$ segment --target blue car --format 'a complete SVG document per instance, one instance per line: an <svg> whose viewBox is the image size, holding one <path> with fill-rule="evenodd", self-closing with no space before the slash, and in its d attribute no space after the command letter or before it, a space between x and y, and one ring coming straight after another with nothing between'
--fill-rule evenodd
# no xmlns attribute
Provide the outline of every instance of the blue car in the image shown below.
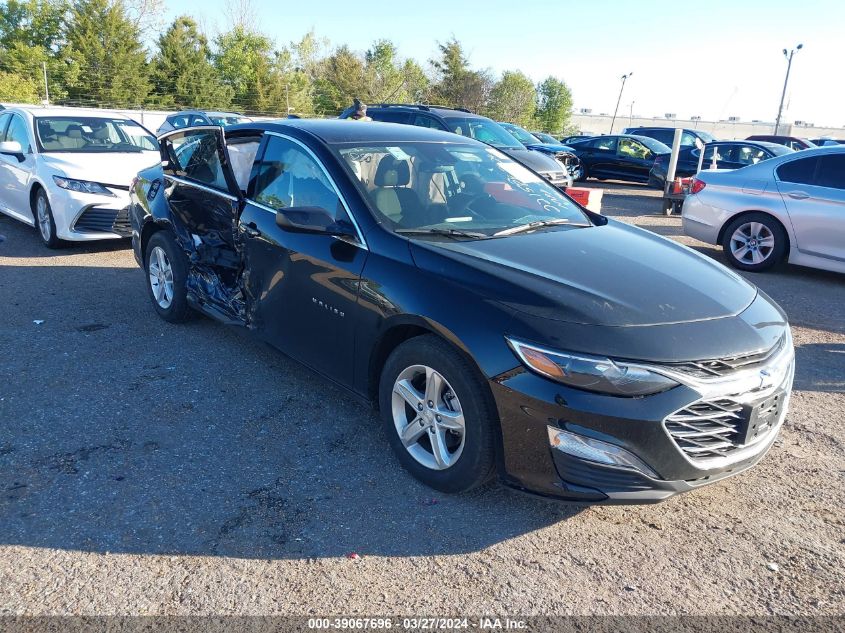
<svg viewBox="0 0 845 633"><path fill-rule="evenodd" d="M571 147L558 142L546 142L516 124L500 122L498 123L523 145L529 149L545 153L553 157L566 166L567 170L574 180L578 180L581 171L580 162Z"/></svg>

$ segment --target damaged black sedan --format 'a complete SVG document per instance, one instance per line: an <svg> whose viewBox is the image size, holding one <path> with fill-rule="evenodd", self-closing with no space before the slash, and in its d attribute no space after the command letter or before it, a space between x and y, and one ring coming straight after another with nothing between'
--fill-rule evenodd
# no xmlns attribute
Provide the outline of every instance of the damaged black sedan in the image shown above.
<svg viewBox="0 0 845 633"><path fill-rule="evenodd" d="M423 483L446 492L466 491L498 475L506 484L551 497L592 502L652 502L736 474L757 462L772 445L786 415L793 375L793 344L785 315L770 299L723 266L671 241L587 211L525 167L485 144L446 133L410 126L342 121L291 120L175 131L160 138L162 164L141 172L132 187L131 221L136 258L143 268L153 308L167 321L180 322L199 312L247 330L378 406L389 441L402 464Z"/></svg>

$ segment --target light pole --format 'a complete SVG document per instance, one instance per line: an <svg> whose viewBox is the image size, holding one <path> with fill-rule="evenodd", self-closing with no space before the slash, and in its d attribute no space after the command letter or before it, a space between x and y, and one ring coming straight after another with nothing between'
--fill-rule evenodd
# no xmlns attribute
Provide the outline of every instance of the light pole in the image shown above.
<svg viewBox="0 0 845 633"><path fill-rule="evenodd" d="M788 60L788 64L781 98L774 130L774 134L777 136L782 115L783 105L787 88L793 57L795 53L803 48L803 44L798 44L796 48L788 52L787 49L783 49L783 55Z"/></svg>
<svg viewBox="0 0 845 633"><path fill-rule="evenodd" d="M621 77L622 83L620 89L619 95L611 124L610 130L609 134L613 134L613 129L621 100L621 98L626 80L631 76L632 76L633 72L629 72Z"/></svg>

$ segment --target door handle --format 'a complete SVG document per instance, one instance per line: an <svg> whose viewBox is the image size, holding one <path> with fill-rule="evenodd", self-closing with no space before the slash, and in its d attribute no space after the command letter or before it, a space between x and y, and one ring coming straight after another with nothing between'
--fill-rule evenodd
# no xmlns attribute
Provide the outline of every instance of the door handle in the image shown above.
<svg viewBox="0 0 845 633"><path fill-rule="evenodd" d="M804 192L800 191L794 191L787 194L790 198L797 200L802 200L806 199L810 197L810 195Z"/></svg>
<svg viewBox="0 0 845 633"><path fill-rule="evenodd" d="M244 234L248 236L253 238L261 236L261 231L257 227L257 226L254 222L250 222L250 223L244 226L242 230Z"/></svg>

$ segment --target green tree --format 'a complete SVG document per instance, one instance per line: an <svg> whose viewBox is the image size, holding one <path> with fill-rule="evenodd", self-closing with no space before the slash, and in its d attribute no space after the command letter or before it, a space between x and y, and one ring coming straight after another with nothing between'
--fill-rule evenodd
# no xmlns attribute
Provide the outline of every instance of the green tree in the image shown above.
<svg viewBox="0 0 845 633"><path fill-rule="evenodd" d="M433 100L444 105L455 107L464 107L472 111L479 112L485 110L494 83L490 72L486 70L473 70L469 68L469 63L463 51L462 45L454 37L444 44L438 44L440 56L430 61L438 78L431 91Z"/></svg>
<svg viewBox="0 0 845 633"><path fill-rule="evenodd" d="M217 52L214 57L214 65L223 84L229 86L233 92L232 103L236 108L247 111L259 112L262 99L261 91L271 83L271 73L275 55L273 44L269 38L258 32L237 24L233 29L220 35L216 40Z"/></svg>
<svg viewBox="0 0 845 633"><path fill-rule="evenodd" d="M32 80L18 74L0 71L0 100L15 103L39 103L40 96L37 84Z"/></svg>
<svg viewBox="0 0 845 633"><path fill-rule="evenodd" d="M537 92L531 79L521 72L517 71L505 71L491 91L487 114L496 120L515 123L524 127L529 127L533 125L536 106Z"/></svg>
<svg viewBox="0 0 845 633"><path fill-rule="evenodd" d="M268 69L260 72L261 81L258 86L258 101L257 106L260 111L275 115L285 115L291 113L309 114L313 112L314 108L312 97L312 86L307 73L294 64L294 53L288 49L283 49L275 53Z"/></svg>
<svg viewBox="0 0 845 633"><path fill-rule="evenodd" d="M145 50L140 40L138 29L128 16L122 0L75 0L70 10L70 20L67 28L65 54L69 65L74 71L74 75L68 82L67 91L69 101L88 105L119 106L130 107L144 103L150 87Z"/></svg>
<svg viewBox="0 0 845 633"><path fill-rule="evenodd" d="M45 96L42 64L46 64L51 83L50 92L52 98L61 98L63 94L62 86L64 82L66 66L59 57L59 52L63 45L63 18L67 10L67 4L61 0L9 0L0 6L0 68L18 75L29 85L35 86L40 99ZM24 93L29 89L21 87Z"/></svg>
<svg viewBox="0 0 845 633"><path fill-rule="evenodd" d="M572 94L565 82L550 76L538 86L536 121L542 131L553 134L563 133L569 124L573 102Z"/></svg>
<svg viewBox="0 0 845 633"><path fill-rule="evenodd" d="M317 113L326 115L337 114L351 104L354 98L359 98L363 101L372 101L371 96L365 61L345 45L338 48L325 60L320 75L315 83L315 106Z"/></svg>
<svg viewBox="0 0 845 633"><path fill-rule="evenodd" d="M152 69L150 75L154 91L148 103L163 107L218 109L230 108L233 92L232 87L221 82L211 62L211 53L206 39L193 19L185 15L176 19L158 41L158 50L151 64Z"/></svg>

